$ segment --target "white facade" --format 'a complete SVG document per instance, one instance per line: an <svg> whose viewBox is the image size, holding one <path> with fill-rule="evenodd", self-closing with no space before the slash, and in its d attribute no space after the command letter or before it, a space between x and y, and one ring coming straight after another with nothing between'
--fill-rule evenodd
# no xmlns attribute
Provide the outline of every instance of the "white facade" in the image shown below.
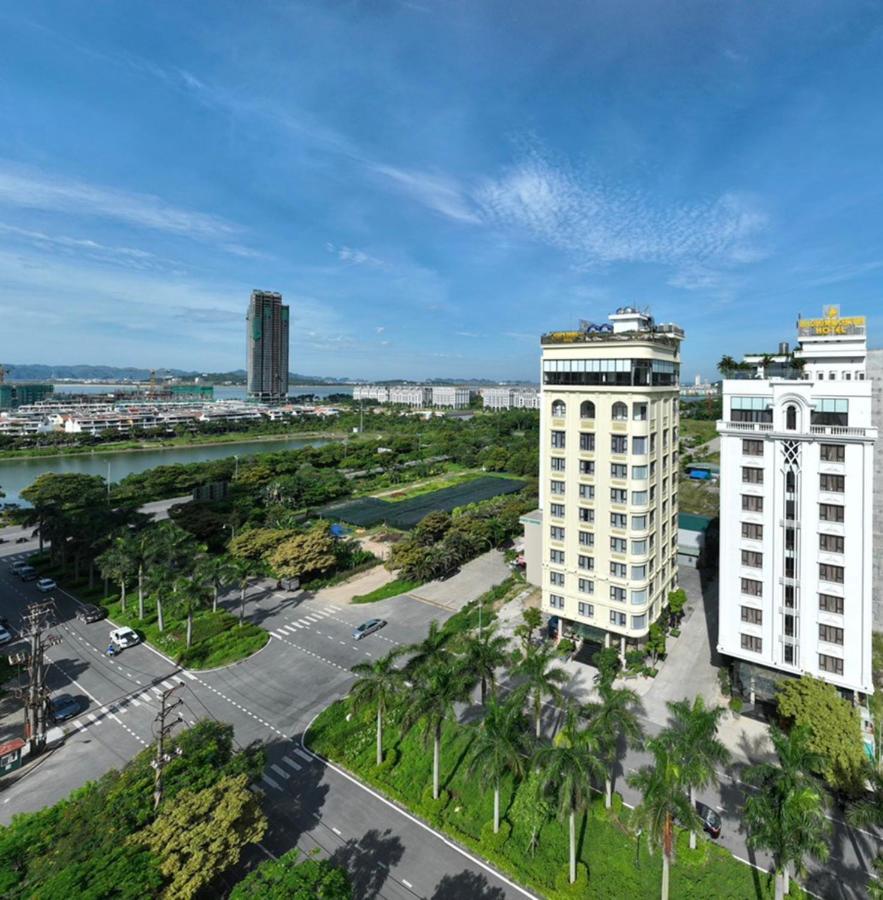
<svg viewBox="0 0 883 900"><path fill-rule="evenodd" d="M431 388L423 386L405 385L398 385L389 387L389 402L395 404L401 404L420 408L428 406L431 402L432 392Z"/></svg>
<svg viewBox="0 0 883 900"><path fill-rule="evenodd" d="M542 337L542 370L540 484L542 519L542 607L579 634L625 648L627 642L642 641L667 601L668 592L677 587L678 504L677 487L679 345L684 333L675 326L655 326L649 316L624 308L610 318L614 325L588 326L580 332L555 332Z"/></svg>
<svg viewBox="0 0 883 900"><path fill-rule="evenodd" d="M468 388L449 386L432 386L431 391L432 405L436 407L461 408L468 408L470 401L470 392Z"/></svg>
<svg viewBox="0 0 883 900"><path fill-rule="evenodd" d="M356 385L353 389L353 400L360 401L368 400L383 403L389 402L389 390L386 386L370 385Z"/></svg>
<svg viewBox="0 0 883 900"><path fill-rule="evenodd" d="M876 433L871 416L871 383L865 379L864 363L866 348L864 320L842 319L828 311L824 319L802 321L796 358L805 364L788 378L723 381L723 420L717 426L721 437L720 592L719 651L736 659L797 676L806 673L846 689L871 694L873 464Z"/></svg>
<svg viewBox="0 0 883 900"><path fill-rule="evenodd" d="M501 410L517 408L540 409L540 392L537 388L525 387L495 387L493 388L483 388L480 392L485 409Z"/></svg>

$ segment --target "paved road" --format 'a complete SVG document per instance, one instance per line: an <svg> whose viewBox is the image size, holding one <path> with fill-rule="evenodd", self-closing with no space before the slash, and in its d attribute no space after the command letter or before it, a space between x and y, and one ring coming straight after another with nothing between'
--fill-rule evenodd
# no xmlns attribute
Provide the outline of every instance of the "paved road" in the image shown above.
<svg viewBox="0 0 883 900"><path fill-rule="evenodd" d="M399 643L409 643L423 636L431 619L447 615L437 608L403 596L364 608L325 603L320 596L282 595L249 606L261 625L271 632L271 640L259 654L237 665L205 673L185 672L146 646L131 648L112 660L103 655L109 625L105 622L84 625L74 617L78 601L61 590L53 592L58 611L60 644L49 651L51 689L84 696L83 710L71 723L66 743L17 780L6 779L0 787L0 822L7 823L16 812L37 809L60 799L78 786L127 761L150 742L159 693L177 683L188 723L207 717L233 723L236 741L243 747L255 739L266 742L269 762L260 786L271 827L262 846L276 855L294 846L307 850L318 847L349 868L360 898L483 898L493 900L530 896L346 776L326 766L301 747L301 733L317 712L347 691L353 677L348 668L356 662L378 657ZM26 604L46 597L11 574L9 563L34 547L30 545L0 545L0 612L16 625ZM355 643L351 629L372 614L390 620L385 630Z"/></svg>

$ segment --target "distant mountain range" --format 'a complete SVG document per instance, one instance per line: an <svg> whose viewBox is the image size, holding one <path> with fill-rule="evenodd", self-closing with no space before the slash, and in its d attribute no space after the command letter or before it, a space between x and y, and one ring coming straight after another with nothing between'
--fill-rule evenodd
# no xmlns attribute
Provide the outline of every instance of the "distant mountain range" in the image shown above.
<svg viewBox="0 0 883 900"><path fill-rule="evenodd" d="M142 382L151 379L151 370L145 368L86 365L7 364L3 366L8 381L71 381ZM209 373L192 370L157 368L155 372L156 379L177 378L199 378L204 381L214 383L225 382L244 383L246 374L244 368L223 373ZM295 384L329 384L348 383L351 379L305 375L297 373L289 373L289 382Z"/></svg>

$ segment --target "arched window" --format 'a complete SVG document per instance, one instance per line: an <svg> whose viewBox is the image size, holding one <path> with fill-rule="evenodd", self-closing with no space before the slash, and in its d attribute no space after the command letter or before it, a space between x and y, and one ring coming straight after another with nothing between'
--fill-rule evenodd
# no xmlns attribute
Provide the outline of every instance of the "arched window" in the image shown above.
<svg viewBox="0 0 883 900"><path fill-rule="evenodd" d="M595 419L595 405L592 401L586 400L581 403L580 410L580 419Z"/></svg>
<svg viewBox="0 0 883 900"><path fill-rule="evenodd" d="M796 490L796 482L795 473L793 469L788 469L786 472L786 491L792 493Z"/></svg>
<svg viewBox="0 0 883 900"><path fill-rule="evenodd" d="M628 408L625 403L617 402L612 406L612 416L613 420L628 420Z"/></svg>
<svg viewBox="0 0 883 900"><path fill-rule="evenodd" d="M795 431L797 428L797 410L796 406L792 404L786 408L786 430Z"/></svg>
<svg viewBox="0 0 883 900"><path fill-rule="evenodd" d="M553 417L564 417L566 412L566 406L564 402L560 400L557 400L552 403L551 412Z"/></svg>

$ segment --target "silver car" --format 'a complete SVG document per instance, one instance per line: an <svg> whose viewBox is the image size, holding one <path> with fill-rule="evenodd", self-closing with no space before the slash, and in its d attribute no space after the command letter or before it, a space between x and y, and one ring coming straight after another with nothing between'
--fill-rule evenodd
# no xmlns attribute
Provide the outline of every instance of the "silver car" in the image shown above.
<svg viewBox="0 0 883 900"><path fill-rule="evenodd" d="M387 623L385 620L373 618L361 624L353 630L352 636L354 640L360 640L364 637L373 633L384 627Z"/></svg>

